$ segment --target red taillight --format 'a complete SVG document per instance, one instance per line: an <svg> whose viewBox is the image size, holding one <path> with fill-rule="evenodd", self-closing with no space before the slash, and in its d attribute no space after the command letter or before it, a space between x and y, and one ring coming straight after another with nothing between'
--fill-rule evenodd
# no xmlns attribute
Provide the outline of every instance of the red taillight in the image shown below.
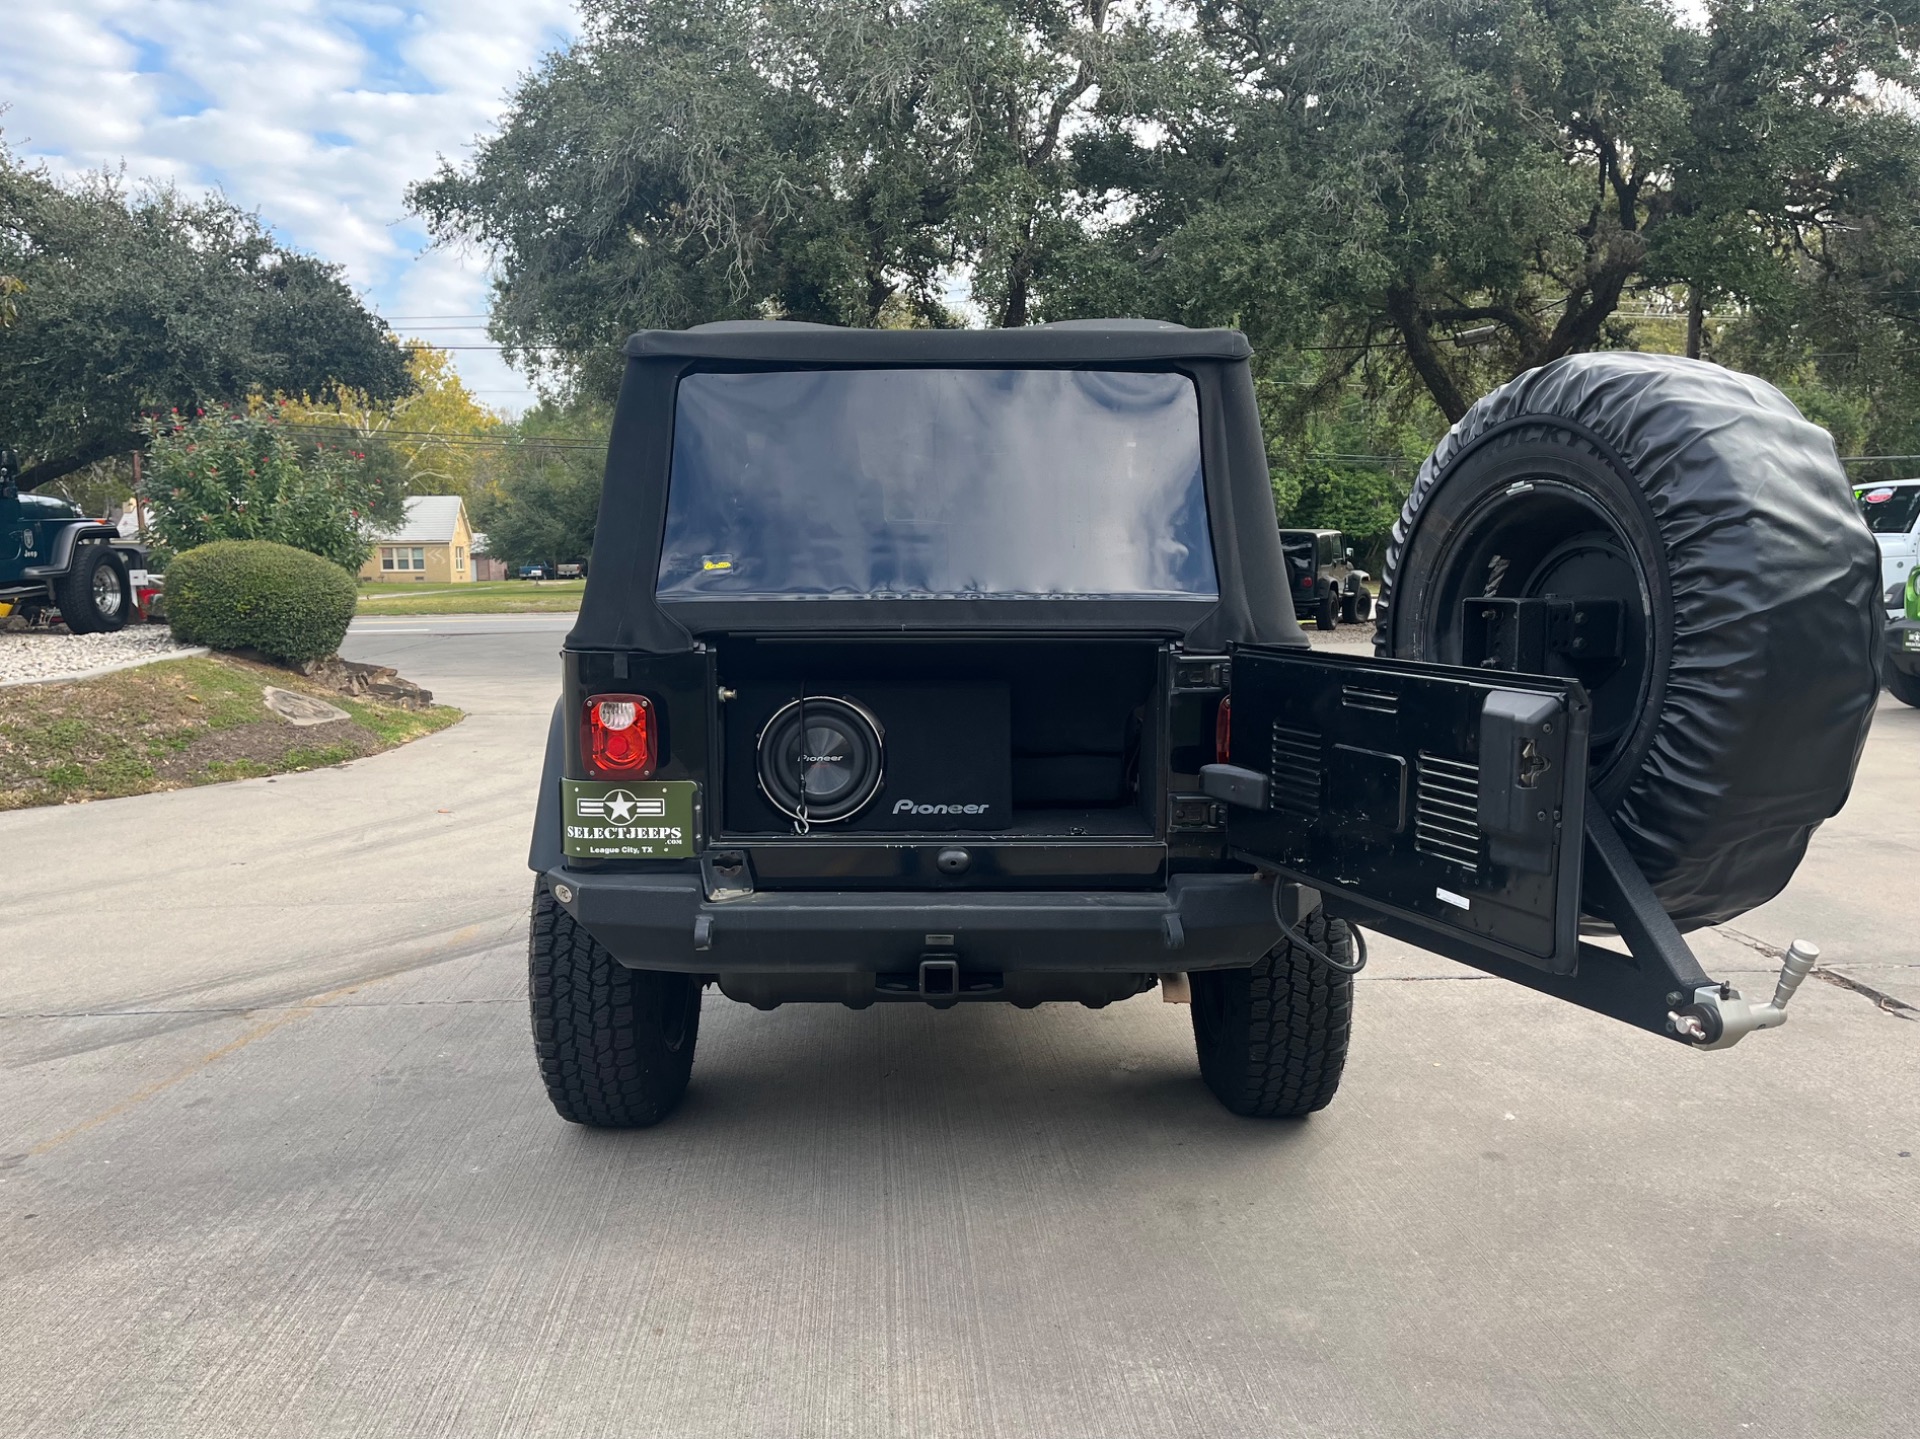
<svg viewBox="0 0 1920 1439"><path fill-rule="evenodd" d="M644 778L653 772L656 762L655 725L651 702L644 696L623 694L597 695L586 700L582 730L582 750L587 766L594 775L605 778Z"/></svg>
<svg viewBox="0 0 1920 1439"><path fill-rule="evenodd" d="M1230 759L1231 725L1231 697L1222 698L1216 713L1215 733L1216 763L1227 764Z"/></svg>
<svg viewBox="0 0 1920 1439"><path fill-rule="evenodd" d="M1300 588L1312 589L1314 584L1314 580L1311 574L1303 574L1300 579Z"/></svg>

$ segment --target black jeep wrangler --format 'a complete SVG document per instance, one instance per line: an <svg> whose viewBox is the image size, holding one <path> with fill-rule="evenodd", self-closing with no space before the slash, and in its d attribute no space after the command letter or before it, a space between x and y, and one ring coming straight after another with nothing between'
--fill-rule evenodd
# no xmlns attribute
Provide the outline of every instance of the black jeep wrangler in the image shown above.
<svg viewBox="0 0 1920 1439"><path fill-rule="evenodd" d="M583 608L566 644L532 843L531 1006L539 1070L561 1115L592 1126L644 1126L669 1113L688 1084L704 988L746 1002L1106 1004L1154 989L1189 1001L1203 1080L1235 1113L1300 1116L1328 1104L1341 1076L1364 925L1679 1042L1716 1049L1773 1024L1816 951L1796 944L1772 1003L1750 1001L1701 972L1681 931L1739 914L1784 886L1816 825L1845 801L1878 687L1878 560L1828 439L1768 385L1703 363L1618 353L1569 358L1523 376L1473 408L1424 467L1389 550L1377 658L1313 653L1296 623L1242 335L1113 320L1000 331L884 332L736 321L631 339Z"/></svg>
<svg viewBox="0 0 1920 1439"><path fill-rule="evenodd" d="M29 620L58 616L74 634L118 631L131 620L141 618L157 589L147 569L149 551L144 545L122 539L114 527L84 515L66 500L22 491L17 481L18 467L13 451L0 449L0 606Z"/></svg>

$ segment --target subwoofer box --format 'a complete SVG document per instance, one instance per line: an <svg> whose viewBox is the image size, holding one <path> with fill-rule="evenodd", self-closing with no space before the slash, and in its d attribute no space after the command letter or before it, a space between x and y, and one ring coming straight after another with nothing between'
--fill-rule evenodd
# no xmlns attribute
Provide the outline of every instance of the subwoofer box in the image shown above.
<svg viewBox="0 0 1920 1439"><path fill-rule="evenodd" d="M812 833L999 831L1012 823L1009 693L1005 684L817 683L807 686L806 695L848 700L870 712L882 730L883 781L874 799L848 820L812 827ZM799 687L785 683L749 683L723 706L726 765L724 814L729 832L792 834L795 822L770 803L759 784L757 745L761 732L775 713L802 695ZM967 806L985 806L980 812L966 813Z"/></svg>

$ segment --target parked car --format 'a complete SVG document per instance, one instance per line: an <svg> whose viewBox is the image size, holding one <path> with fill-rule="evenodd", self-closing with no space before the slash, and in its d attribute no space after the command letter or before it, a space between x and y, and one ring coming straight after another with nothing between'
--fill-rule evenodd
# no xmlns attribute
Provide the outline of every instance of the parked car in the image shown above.
<svg viewBox="0 0 1920 1439"><path fill-rule="evenodd" d="M1334 630L1339 622L1365 621L1373 615L1373 600L1364 582L1370 577L1352 564L1353 550L1346 545L1343 533L1334 530L1282 529L1281 541L1293 587L1294 612L1303 618L1312 617L1320 630Z"/></svg>
<svg viewBox="0 0 1920 1439"><path fill-rule="evenodd" d="M1766 383L1694 360L1612 351L1572 356L1521 377L1472 407L1430 459L1387 552L1380 657L1313 652L1297 625L1244 336L1141 321L1077 322L994 331L866 331L752 320L632 337L582 608L566 640L530 848L529 990L537 1068L560 1115L597 1127L650 1125L675 1108L691 1075L705 989L744 1003L1109 1004L1152 991L1189 1003L1201 1079L1236 1114L1302 1116L1331 1101L1343 1071L1365 926L1677 1042L1716 1050L1778 1023L1816 951L1796 943L1769 1004L1708 977L1682 936L1771 899L1847 792L1876 700L1877 554L1828 439ZM1581 939L1598 926L1618 933L1625 954Z"/></svg>
<svg viewBox="0 0 1920 1439"><path fill-rule="evenodd" d="M542 580L552 578L548 566L536 563L520 565L515 572L516 578L531 580Z"/></svg>
<svg viewBox="0 0 1920 1439"><path fill-rule="evenodd" d="M1881 558L1882 583L1888 594L1889 620L1898 617L1899 605L1893 597L1901 591L1911 570L1920 563L1920 477L1857 487L1855 493L1861 513L1878 544Z"/></svg>
<svg viewBox="0 0 1920 1439"><path fill-rule="evenodd" d="M159 582L148 570L148 547L120 537L114 525L88 517L66 500L20 490L17 459L12 451L0 451L0 604L31 621L58 618L75 634L121 630L128 622L144 618L159 594Z"/></svg>
<svg viewBox="0 0 1920 1439"><path fill-rule="evenodd" d="M1920 566L1910 571L1904 583L1891 588L1886 600L1891 608L1897 604L1896 616L1887 627L1886 681L1889 689L1897 699L1911 706L1920 707Z"/></svg>

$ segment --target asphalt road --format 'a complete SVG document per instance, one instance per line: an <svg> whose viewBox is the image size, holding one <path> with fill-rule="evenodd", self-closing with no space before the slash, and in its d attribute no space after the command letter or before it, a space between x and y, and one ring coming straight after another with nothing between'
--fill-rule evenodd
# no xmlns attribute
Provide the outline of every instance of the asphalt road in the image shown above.
<svg viewBox="0 0 1920 1439"><path fill-rule="evenodd" d="M1823 831L1788 893L1699 944L1710 970L1771 990L1769 947L1803 934L1824 944L1834 976L1805 985L1788 1026L1719 1056L1692 1053L1382 941L1362 983L1348 1080L1333 1108L1301 1125L1238 1121L1217 1108L1196 1079L1185 1010L1148 997L1106 1010L744 1008L710 997L687 1106L654 1132L595 1135L557 1121L533 1077L522 990L523 850L564 617L398 618L356 625L348 653L392 663L470 712L464 723L401 751L310 774L0 818L0 1436L1113 1436L1911 1436L1920 1405L1920 1010L1920 880L1920 712L1884 703L1850 810Z"/></svg>

